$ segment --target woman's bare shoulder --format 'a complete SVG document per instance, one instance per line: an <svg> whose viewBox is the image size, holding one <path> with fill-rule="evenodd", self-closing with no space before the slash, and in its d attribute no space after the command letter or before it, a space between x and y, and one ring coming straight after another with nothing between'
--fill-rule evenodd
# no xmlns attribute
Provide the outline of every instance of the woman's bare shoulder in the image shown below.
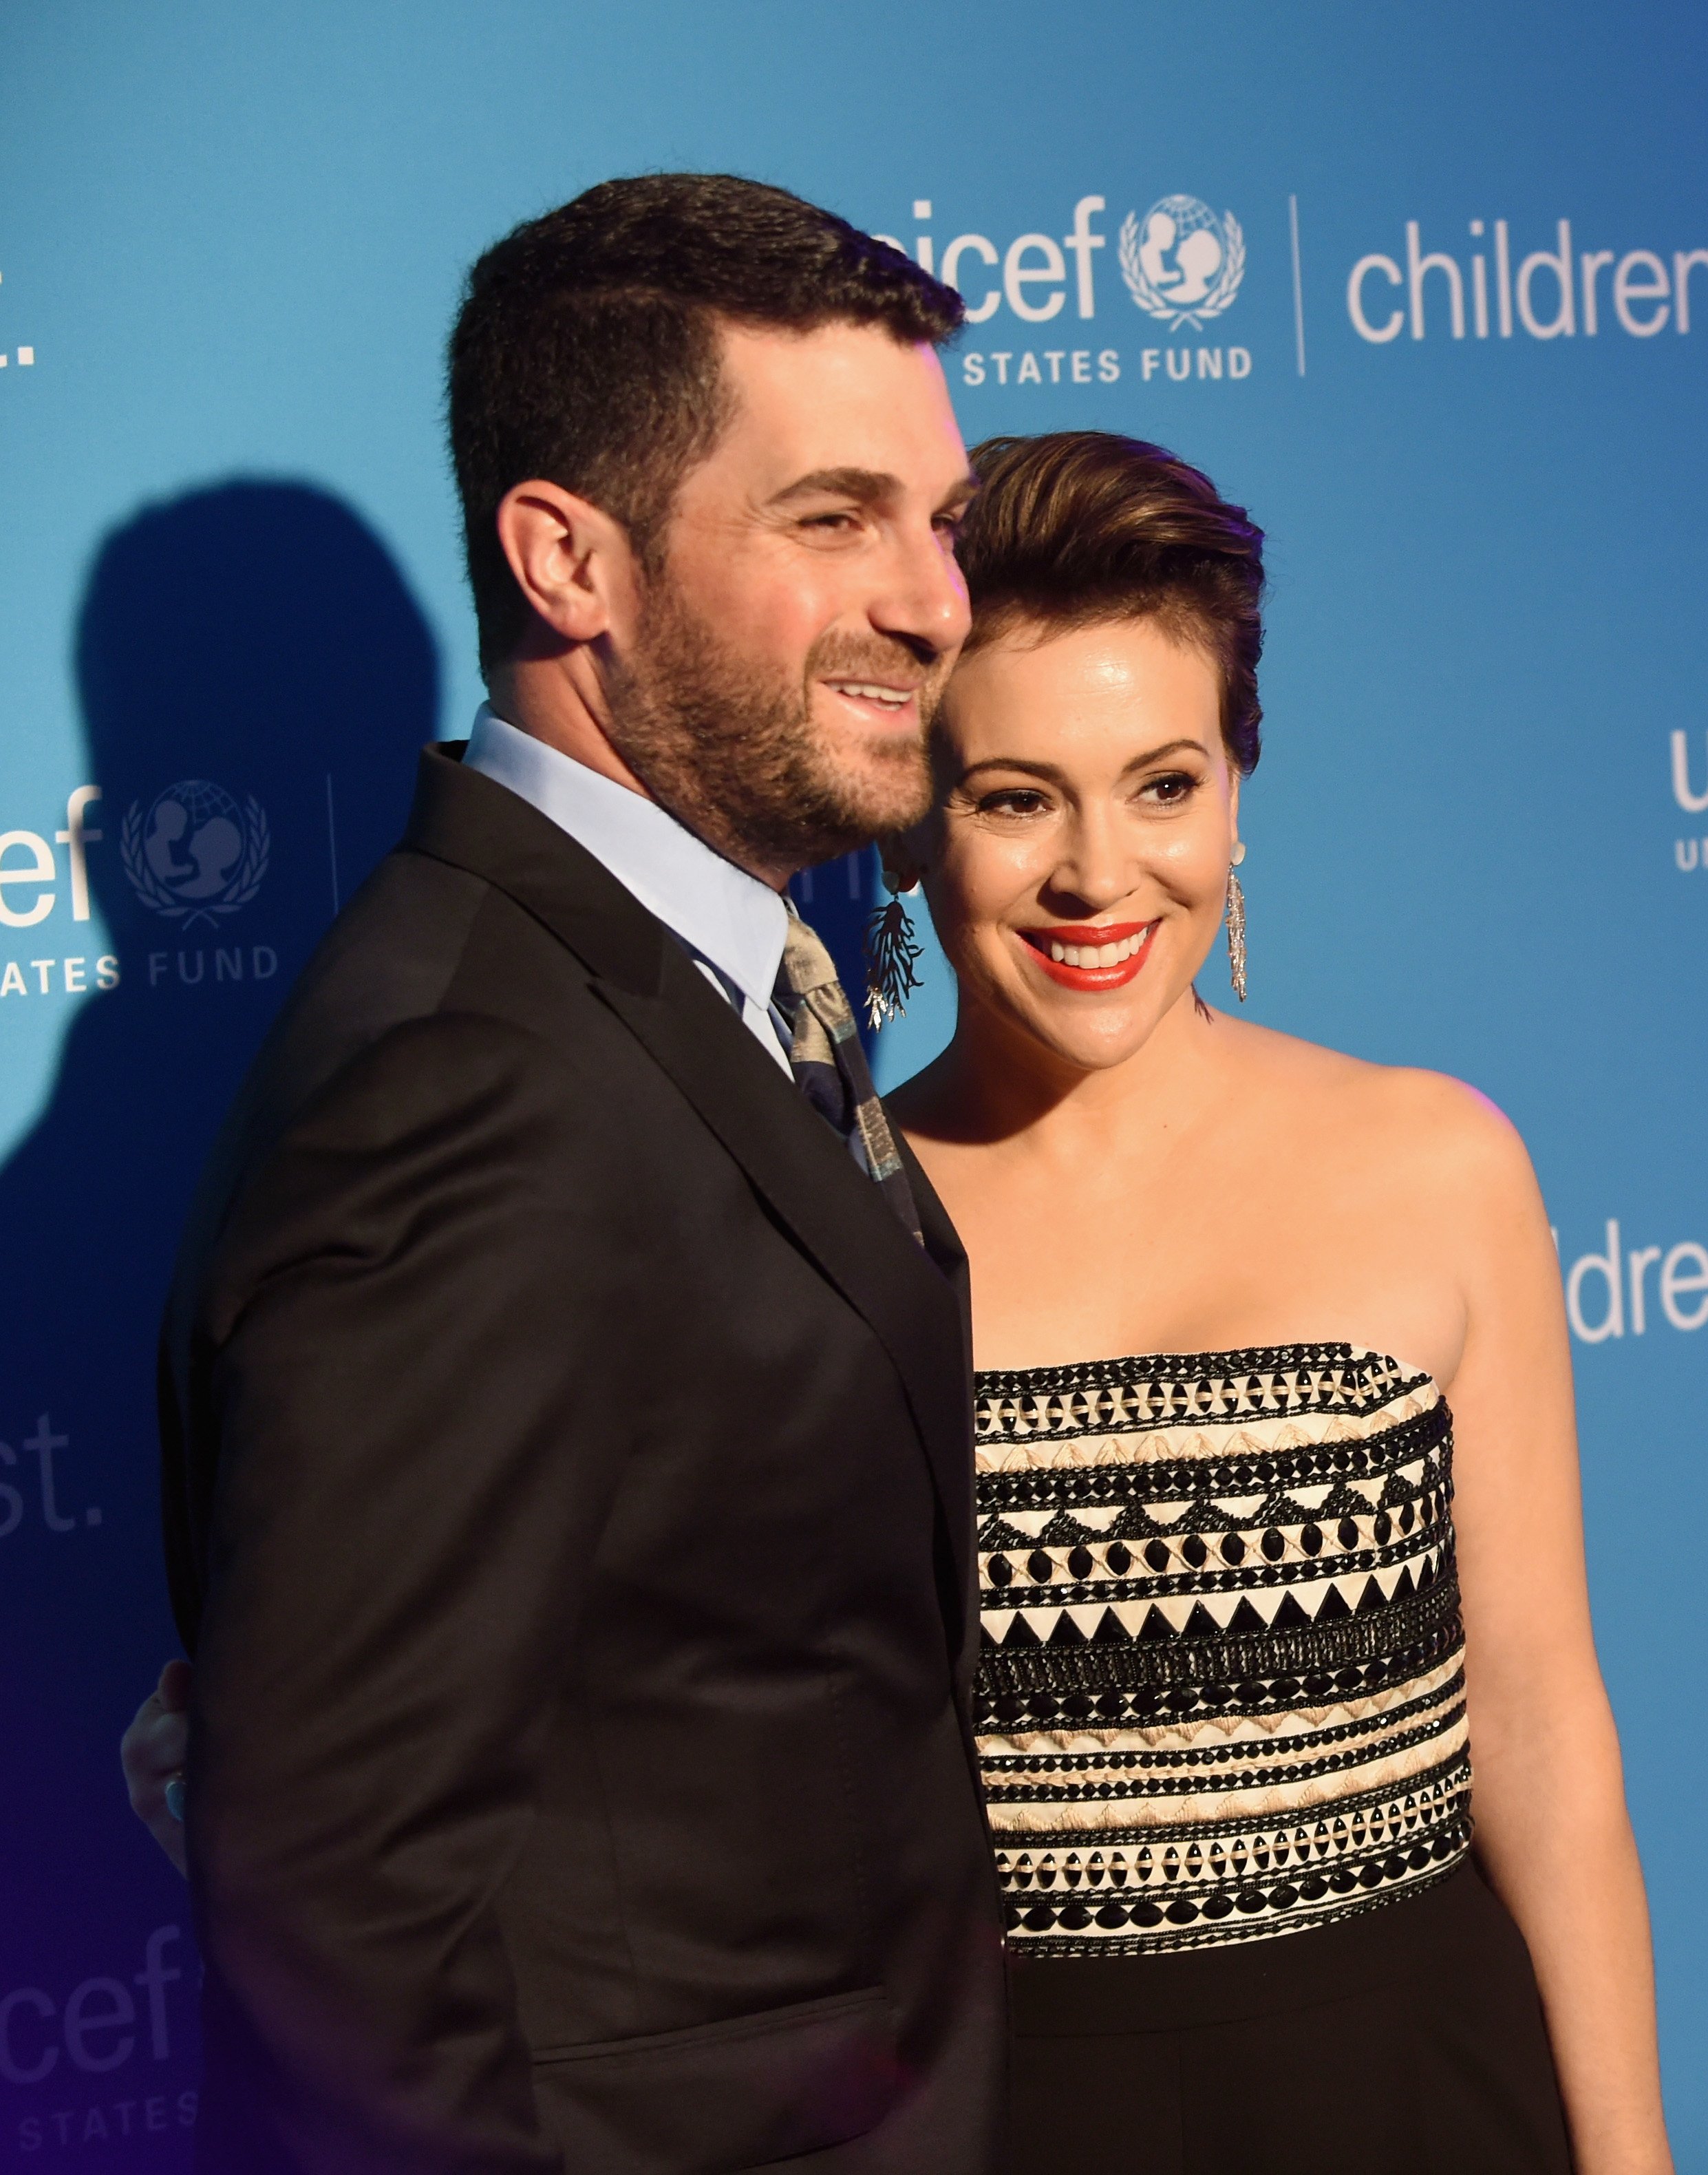
<svg viewBox="0 0 1708 2175"><path fill-rule="evenodd" d="M1236 1060L1290 1131L1380 1156L1391 1168L1408 1169L1430 1184L1461 1187L1534 1190L1529 1158L1516 1128L1487 1094L1461 1079L1427 1068L1380 1064L1251 1023L1235 1022Z"/></svg>

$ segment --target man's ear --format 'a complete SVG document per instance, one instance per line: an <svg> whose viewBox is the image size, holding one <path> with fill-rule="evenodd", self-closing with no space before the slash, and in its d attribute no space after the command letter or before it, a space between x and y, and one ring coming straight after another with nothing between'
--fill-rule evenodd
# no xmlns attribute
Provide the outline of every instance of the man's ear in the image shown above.
<svg viewBox="0 0 1708 2175"><path fill-rule="evenodd" d="M637 560L626 529L609 513L552 482L535 478L513 486L500 502L496 518L498 537L518 586L538 619L565 643L585 643L614 634L622 642L636 623L641 590Z"/></svg>

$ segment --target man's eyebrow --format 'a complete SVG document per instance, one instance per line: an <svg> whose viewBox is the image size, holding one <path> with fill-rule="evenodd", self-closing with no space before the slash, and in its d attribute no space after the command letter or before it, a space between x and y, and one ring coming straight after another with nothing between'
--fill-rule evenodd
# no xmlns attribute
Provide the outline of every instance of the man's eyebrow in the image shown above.
<svg viewBox="0 0 1708 2175"><path fill-rule="evenodd" d="M819 469L799 478L776 494L771 503L783 505L800 497L818 495L829 495L852 499L862 504L870 504L901 496L905 487L901 480L892 473L849 467ZM969 473L956 481L939 502L942 507L956 507L971 497L979 489L978 479Z"/></svg>
<svg viewBox="0 0 1708 2175"><path fill-rule="evenodd" d="M899 479L889 473L849 467L818 469L799 478L775 495L773 503L784 503L798 497L816 495L833 495L869 503L897 495L903 489Z"/></svg>
<svg viewBox="0 0 1708 2175"><path fill-rule="evenodd" d="M1065 773L1055 764L1008 756L994 756L969 765L961 774L957 783L963 784L979 773L991 769L1016 771L1053 783L1062 783ZM1175 753L1189 751L1202 754L1206 752L1202 742L1194 738L1180 737L1137 754L1123 767L1122 775L1147 767Z"/></svg>

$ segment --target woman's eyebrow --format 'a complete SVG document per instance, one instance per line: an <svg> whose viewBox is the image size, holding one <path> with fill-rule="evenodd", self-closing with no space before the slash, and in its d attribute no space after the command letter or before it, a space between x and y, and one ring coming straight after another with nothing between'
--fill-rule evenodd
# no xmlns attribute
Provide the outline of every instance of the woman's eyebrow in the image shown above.
<svg viewBox="0 0 1708 2175"><path fill-rule="evenodd" d="M984 771L995 768L1019 772L1053 781L1060 781L1063 773L1055 766L1016 757L998 756L982 759L967 767L960 774L957 783L962 783Z"/></svg>
<svg viewBox="0 0 1708 2175"><path fill-rule="evenodd" d="M1171 755L1184 751L1190 751L1207 756L1208 751L1202 742L1195 737L1182 736L1160 745L1132 758L1124 767L1123 775L1136 769L1147 767Z"/></svg>
<svg viewBox="0 0 1708 2175"><path fill-rule="evenodd" d="M992 756L970 765L961 773L957 783L962 783L984 771L995 768L1019 772L1056 783L1063 782L1065 774L1059 766L1031 759L1005 756ZM1201 754L1206 753L1202 742L1196 738L1179 737L1136 755L1123 767L1122 775L1148 766L1173 754L1188 751Z"/></svg>

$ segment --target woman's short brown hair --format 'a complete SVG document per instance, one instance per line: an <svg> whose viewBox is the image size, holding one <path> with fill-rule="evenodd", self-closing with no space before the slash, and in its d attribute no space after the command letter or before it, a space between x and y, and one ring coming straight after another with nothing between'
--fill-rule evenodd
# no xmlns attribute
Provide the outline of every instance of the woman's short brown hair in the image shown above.
<svg viewBox="0 0 1708 2175"><path fill-rule="evenodd" d="M1022 628L1052 632L1128 618L1153 619L1179 638L1197 643L1213 659L1222 682L1222 732L1229 758L1243 776L1254 769L1261 747L1257 667L1262 648L1263 534L1242 509L1223 500L1206 475L1154 444L1106 431L1075 431L987 439L971 455L981 487L961 530L957 548L974 615L966 654Z"/></svg>

